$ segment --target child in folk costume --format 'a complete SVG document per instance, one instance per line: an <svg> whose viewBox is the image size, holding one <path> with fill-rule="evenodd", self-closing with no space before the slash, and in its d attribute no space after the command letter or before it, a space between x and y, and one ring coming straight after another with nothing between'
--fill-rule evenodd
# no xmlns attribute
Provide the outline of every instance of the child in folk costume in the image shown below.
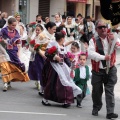
<svg viewBox="0 0 120 120"><path fill-rule="evenodd" d="M70 52L67 52L67 55L71 62L72 63L76 64L75 65L75 67L78 67L79 61L79 56L81 53L81 46L79 42L73 42L71 46ZM87 53L88 44L86 43L84 43L84 46L86 50L86 55Z"/></svg>
<svg viewBox="0 0 120 120"><path fill-rule="evenodd" d="M47 101L49 100L56 101L54 102L62 103L63 105L63 107L69 107L74 101L74 97L77 97L78 101L81 97L81 93L82 93L81 89L77 86L75 84L71 78L70 77L70 69L65 62L66 54L67 54L66 50L64 46L65 36L64 32L57 32L55 35L56 41L52 41L48 44L47 49L45 54L47 58L45 62L45 64L43 70L43 79L42 77L44 88L44 97L42 101L42 104L46 106L50 106L51 104Z"/></svg>
<svg viewBox="0 0 120 120"><path fill-rule="evenodd" d="M2 79L4 83L3 91L7 91L8 87L9 85L10 87L10 82L13 81L18 81L25 82L29 80L29 78L27 74L26 72L25 74L25 65L22 63L21 62L19 58L19 47L21 43L20 39L20 35L19 35L17 30L15 29L17 22L16 24L16 19L13 17L12 17L8 19L8 26L4 27L1 31L1 35L2 39L1 39L5 44L5 49L10 59L9 61L3 62L0 64L1 69Z"/></svg>
<svg viewBox="0 0 120 120"><path fill-rule="evenodd" d="M38 44L40 40L40 34L43 30L43 27L39 24L37 24L36 27L35 31L37 31L32 35L29 48L32 53L31 52L31 56L29 64L28 74L31 80L35 80L36 81L35 84L36 85L38 90L40 90L40 83L41 77L41 73L43 66L45 57L42 51L40 50L35 49L35 46L39 45L38 46L41 44Z"/></svg>
<svg viewBox="0 0 120 120"><path fill-rule="evenodd" d="M87 82L91 76L91 72L88 66L86 65L87 57L86 53L81 53L79 56L79 67L75 69L75 71L72 70L71 73L74 73L70 75L73 75L70 77L74 78L74 81L77 86L82 89L82 94L81 101L82 103L82 99L86 96L87 89L88 91L87 86ZM81 103L79 102L77 102L77 106L80 107L81 107Z"/></svg>
<svg viewBox="0 0 120 120"><path fill-rule="evenodd" d="M36 27L36 32L35 36L33 33L32 39L35 39L35 43L36 45L32 49L30 48L32 52L30 64L28 73L30 77L32 80L36 80L39 81L38 83L37 81L38 90L40 90L39 93L39 95L43 95L42 79L42 71L44 63L44 61L46 58L44 54L46 52L44 52L46 49L47 44L52 40L54 40L55 39L54 34L56 27L55 23L51 22L49 22L46 24L46 28L43 32L43 29L41 25L39 23ZM40 87L39 82L40 82L41 86L41 90ZM35 49L37 50L34 50Z"/></svg>

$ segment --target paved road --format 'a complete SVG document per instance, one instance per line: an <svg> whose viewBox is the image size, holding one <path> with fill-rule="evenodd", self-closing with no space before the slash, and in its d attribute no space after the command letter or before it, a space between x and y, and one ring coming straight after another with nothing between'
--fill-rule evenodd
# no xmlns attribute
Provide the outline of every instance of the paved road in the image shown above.
<svg viewBox="0 0 120 120"><path fill-rule="evenodd" d="M0 81L0 120L94 120L98 119L99 120L106 120L105 115L106 117L106 109L105 107L106 105L104 101L104 95L103 98L103 103L104 103L103 107L99 113L99 116L97 117L92 116L91 114L92 108L92 104L91 97L90 95L86 97L83 101L82 106L83 104L83 108L77 108L75 104L73 104L70 108L66 109L62 108L60 104L55 103L51 102L52 104L52 106L48 107L43 106L41 103L42 97L39 96L35 87L35 85L33 81L31 81L27 83L12 83L12 88L6 92L2 92L2 81ZM115 112L119 114L120 115L120 109L119 111L120 105L120 73L120 65L117 65L118 71L118 82L115 88L116 104ZM119 64L120 62L120 50L117 54L117 64ZM89 82L89 86L91 90L91 88L90 81ZM119 118L118 120L120 120L120 116Z"/></svg>

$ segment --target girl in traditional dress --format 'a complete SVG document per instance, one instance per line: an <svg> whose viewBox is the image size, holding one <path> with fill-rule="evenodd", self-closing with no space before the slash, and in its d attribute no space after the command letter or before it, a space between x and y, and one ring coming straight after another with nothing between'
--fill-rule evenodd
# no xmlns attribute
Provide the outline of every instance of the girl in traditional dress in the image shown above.
<svg viewBox="0 0 120 120"><path fill-rule="evenodd" d="M78 68L79 60L79 56L81 53L81 46L79 42L76 41L72 43L71 48L69 51L68 53L67 51L67 55L71 62L72 63L73 62L76 68L77 66ZM86 49L86 55L87 53L88 44L86 43L84 43L85 51Z"/></svg>
<svg viewBox="0 0 120 120"><path fill-rule="evenodd" d="M41 76L41 72L43 67L44 61L45 56L44 55L41 51L36 51L34 48L35 44L38 44L40 40L39 41L39 36L42 31L43 31L43 27L39 24L37 24L36 27L35 32L36 30L36 34L34 34L32 35L30 43L33 41L34 42L33 45L34 43L33 47L31 43L29 47L29 48L32 53L31 52L31 56L29 64L28 74L31 80L35 80L36 81L35 84L36 85L38 90L40 90L40 84Z"/></svg>
<svg viewBox="0 0 120 120"><path fill-rule="evenodd" d="M12 17L8 19L8 26L2 29L1 32L2 42L3 40L5 44L5 48L10 59L8 62L2 62L0 65L1 69L2 79L4 83L3 91L7 91L8 87L9 84L10 86L10 82L13 81L18 81L25 82L29 80L29 78L27 74L26 72L25 74L25 65L22 63L21 62L19 58L19 47L21 43L20 38L20 36L18 32L15 28L17 23L15 18L13 17Z"/></svg>
<svg viewBox="0 0 120 120"><path fill-rule="evenodd" d="M44 87L44 97L42 101L42 104L46 106L50 106L51 104L47 101L49 100L56 101L54 102L62 103L63 105L63 107L69 107L74 101L74 97L78 96L77 97L77 99L81 97L80 95L82 92L80 88L74 84L73 80L70 77L70 69L64 61L66 58L66 53L67 53L64 46L65 36L64 32L57 32L55 35L56 41L52 41L48 44L47 49L45 54L47 58L45 62L45 64L43 70L43 77L42 79Z"/></svg>
<svg viewBox="0 0 120 120"><path fill-rule="evenodd" d="M79 56L79 66L76 70L75 68L74 75L72 76L70 76L74 78L74 81L77 86L82 89L82 95L81 102L77 102L77 106L80 107L81 107L81 103L83 98L85 97L87 92L89 92L89 89L87 87L87 82L91 76L91 72L88 66L86 65L87 57L86 53L81 53ZM72 70L71 72L73 72Z"/></svg>
<svg viewBox="0 0 120 120"><path fill-rule="evenodd" d="M46 28L43 32L42 30L43 30L42 26L38 24L36 27L36 37L33 33L32 39L35 39L35 43L43 46L43 48L42 46L38 52L37 50L37 52L33 50L31 58L32 58L30 63L29 65L29 69L28 73L30 77L33 81L34 80L40 81L38 83L40 82L40 85L39 84L37 84L39 92L39 95L43 95L42 79L42 70L44 63L44 61L46 58L44 54L46 52L44 52L46 49L47 44L51 41L54 41L55 40L54 33L56 31L56 27L55 23L51 22L49 22L46 24ZM41 88L39 87L41 85Z"/></svg>

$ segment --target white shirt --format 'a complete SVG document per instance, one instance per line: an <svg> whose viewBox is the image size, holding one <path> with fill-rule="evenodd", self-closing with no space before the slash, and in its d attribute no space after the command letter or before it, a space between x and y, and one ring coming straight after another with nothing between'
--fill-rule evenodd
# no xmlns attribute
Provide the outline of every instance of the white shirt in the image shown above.
<svg viewBox="0 0 120 120"><path fill-rule="evenodd" d="M109 53L108 52L108 41L106 37L105 39L101 39L103 46L104 54L106 54L104 55L100 55L100 54L96 52L96 50L94 42L92 39L89 41L88 53L88 57L91 59L96 61L96 62L100 61L99 68L103 69L103 66L101 60L105 60L105 56L106 55ZM112 43L114 43L115 40L115 44L118 43L118 44L114 46L116 47L113 47L113 51L112 49L113 52L115 48L116 49L120 48L120 40L117 36L116 37L114 33L114 39Z"/></svg>
<svg viewBox="0 0 120 120"><path fill-rule="evenodd" d="M96 62L100 61L99 68L101 68L102 70L103 66L101 60L105 60L105 56L107 53L108 55L108 41L106 37L105 39L103 39L101 40L103 45L104 53L105 55L100 55L100 54L96 52L96 50L94 42L92 39L89 41L88 54L89 58L90 58L96 61Z"/></svg>

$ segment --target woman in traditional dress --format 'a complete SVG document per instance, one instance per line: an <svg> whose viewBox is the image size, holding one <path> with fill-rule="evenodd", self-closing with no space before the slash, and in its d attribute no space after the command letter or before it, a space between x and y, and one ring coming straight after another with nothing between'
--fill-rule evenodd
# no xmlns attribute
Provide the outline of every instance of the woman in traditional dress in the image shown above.
<svg viewBox="0 0 120 120"><path fill-rule="evenodd" d="M65 26L67 35L66 33L66 35L65 42L69 42L70 40L74 40L74 33L75 25L76 24L72 23L72 17L70 16L68 16L66 20L67 20ZM67 45L67 50L68 52L71 46L70 44L68 47Z"/></svg>
<svg viewBox="0 0 120 120"><path fill-rule="evenodd" d="M55 23L58 28L61 24L61 15L58 13L56 13L54 19L55 17Z"/></svg>
<svg viewBox="0 0 120 120"><path fill-rule="evenodd" d="M28 48L29 48L28 42L27 39L28 37L25 25L21 22L21 17L19 13L15 13L14 17L16 18L17 22L16 29L20 35L20 40L21 38L22 43L20 51L20 57L21 63L22 61L25 65L26 69L27 72L28 70L30 57L31 53Z"/></svg>
<svg viewBox="0 0 120 120"><path fill-rule="evenodd" d="M1 31L1 42L2 40L5 44L5 47L6 51L9 56L10 60L7 62L2 62L0 65L1 69L2 79L4 83L3 91L7 91L8 87L9 84L10 86L10 82L13 81L18 81L25 82L29 80L29 78L27 74L26 72L25 74L25 65L22 63L21 62L19 58L19 48L21 43L20 38L20 36L18 32L15 28L17 23L15 18L13 17L12 17L8 19L8 26L3 28Z"/></svg>
<svg viewBox="0 0 120 120"><path fill-rule="evenodd" d="M38 51L34 50L34 47L33 50L31 49L32 50L31 61L30 59L29 69L28 73L31 80L35 80L37 81L36 83L38 84L36 84L39 91L39 95L43 95L42 75L42 71L44 63L44 61L46 58L44 54L46 49L47 44L51 41L54 41L55 40L54 33L56 31L56 27L55 23L51 22L48 22L46 25L46 29L44 31L38 34L36 32L35 36L33 33L32 40L35 39L35 44L39 45L37 46L41 45L43 46L39 47L39 51L37 48ZM40 26L41 30L42 31L42 27L41 25L37 25L36 28L36 30L39 29ZM41 84L41 89L40 87Z"/></svg>
<svg viewBox="0 0 120 120"><path fill-rule="evenodd" d="M80 98L80 94L82 93L81 89L75 85L73 81L70 77L70 69L64 61L65 61L66 57L66 51L64 45L64 41L65 35L63 31L61 32L57 32L55 35L56 41L52 41L48 44L47 49L45 54L47 58L43 69L43 77L42 79L44 87L44 97L42 101L42 104L46 106L50 106L51 104L47 101L50 100L60 103L63 103L63 107L69 107L71 103L75 102L74 101L74 97L78 96L77 97L77 99Z"/></svg>

